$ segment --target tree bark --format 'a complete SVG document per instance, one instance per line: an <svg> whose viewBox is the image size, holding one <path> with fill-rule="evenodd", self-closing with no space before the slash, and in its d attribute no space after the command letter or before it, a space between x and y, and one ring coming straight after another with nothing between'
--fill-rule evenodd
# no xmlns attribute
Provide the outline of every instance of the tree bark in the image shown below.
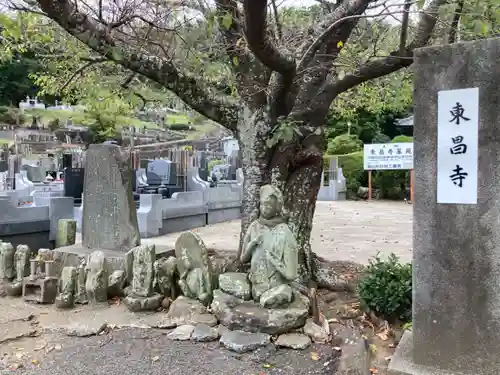
<svg viewBox="0 0 500 375"><path fill-rule="evenodd" d="M302 121L300 131L302 135L289 142L269 148L266 142L272 129L275 125L266 110L262 109L254 112L247 110L246 115L238 125L236 135L239 141L243 157L244 188L243 211L238 259L242 249L243 236L251 222L259 218L260 187L266 184L272 184L277 186L282 190L283 194L288 223L297 240L300 250L299 256L301 283L309 286L311 281L331 290L343 289L345 284L339 277L326 267L324 261L314 254L310 244L310 239L318 191L319 191L323 167L324 142L322 133L318 132L316 127ZM317 130L307 133L308 128Z"/></svg>

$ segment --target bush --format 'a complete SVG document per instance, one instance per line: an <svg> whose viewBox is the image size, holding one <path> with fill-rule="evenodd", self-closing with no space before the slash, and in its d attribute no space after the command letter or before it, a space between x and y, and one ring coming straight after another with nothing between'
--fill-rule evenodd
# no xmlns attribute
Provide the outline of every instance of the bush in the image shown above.
<svg viewBox="0 0 500 375"><path fill-rule="evenodd" d="M358 289L362 308L371 311L377 315L391 322L398 320L405 322L411 320L412 302L412 268L411 263L404 264L399 262L398 258L392 253L386 262L378 256L371 260L364 273L358 286Z"/></svg>
<svg viewBox="0 0 500 375"><path fill-rule="evenodd" d="M188 131L192 130L192 126L188 124L172 124L168 126L171 130L178 131Z"/></svg>
<svg viewBox="0 0 500 375"><path fill-rule="evenodd" d="M334 155L342 155L351 153L359 151L363 149L363 144L360 139L355 135L343 134L334 138L328 142L327 150L327 154Z"/></svg>
<svg viewBox="0 0 500 375"><path fill-rule="evenodd" d="M19 120L19 124L23 124L25 122L26 118L22 112L18 108L5 106L0 106L0 123L2 124L15 125L18 123L18 118Z"/></svg>
<svg viewBox="0 0 500 375"><path fill-rule="evenodd" d="M343 174L346 179L347 187L347 197L348 199L356 197L356 194L360 186L367 186L367 172L364 171L363 162L363 152L361 151L352 153L338 156L338 165L342 168Z"/></svg>
<svg viewBox="0 0 500 375"><path fill-rule="evenodd" d="M384 171L373 171L373 187L379 190L381 199L390 199L401 200L408 197L407 190L409 190L410 184L410 170L388 170ZM390 143L409 143L413 142L412 137L401 135L394 138Z"/></svg>
<svg viewBox="0 0 500 375"><path fill-rule="evenodd" d="M214 159L213 159L209 161L208 165L208 169L209 173L211 173L214 166L217 165L223 164L225 163L224 160Z"/></svg>

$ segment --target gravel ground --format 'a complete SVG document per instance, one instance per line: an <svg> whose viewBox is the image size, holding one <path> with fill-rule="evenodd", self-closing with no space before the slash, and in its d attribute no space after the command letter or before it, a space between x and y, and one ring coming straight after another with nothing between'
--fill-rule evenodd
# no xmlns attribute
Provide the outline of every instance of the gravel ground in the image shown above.
<svg viewBox="0 0 500 375"><path fill-rule="evenodd" d="M49 353L37 367L27 363L25 368L6 372L10 374L15 373L31 375L156 375L174 374L179 375L285 375L334 374L336 353L332 347L321 345L313 346L303 351L297 351L281 349L277 350L272 346L260 349L253 353L241 355L233 353L221 347L218 342L209 343L175 342L166 337L166 332L154 330L126 329L112 332L106 335L79 339L66 339L60 351Z"/></svg>

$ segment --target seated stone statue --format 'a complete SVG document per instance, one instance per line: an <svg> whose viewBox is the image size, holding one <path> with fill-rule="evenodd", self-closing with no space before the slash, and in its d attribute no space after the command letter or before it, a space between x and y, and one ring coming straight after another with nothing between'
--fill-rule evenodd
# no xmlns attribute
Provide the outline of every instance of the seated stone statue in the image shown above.
<svg viewBox="0 0 500 375"><path fill-rule="evenodd" d="M211 294L202 269L198 267L194 267L193 263L189 255L187 248L182 248L181 254L182 254L178 268L180 272L180 277L178 284L184 296L189 298L196 299L206 305L211 302Z"/></svg>
<svg viewBox="0 0 500 375"><path fill-rule="evenodd" d="M244 263L250 262L249 280L252 288L252 298L262 306L266 308L284 307L293 301L293 291L288 283L299 278L298 269L298 244L286 221L283 209L283 196L279 189L271 185L266 185L261 188L260 199L260 217L251 223L244 237L243 248L240 260Z"/></svg>

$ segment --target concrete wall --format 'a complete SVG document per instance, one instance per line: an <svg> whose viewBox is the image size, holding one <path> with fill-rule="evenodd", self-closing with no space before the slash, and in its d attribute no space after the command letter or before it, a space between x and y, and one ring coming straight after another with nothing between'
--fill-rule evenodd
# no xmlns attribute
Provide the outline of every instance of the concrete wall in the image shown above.
<svg viewBox="0 0 500 375"><path fill-rule="evenodd" d="M47 197L35 195L34 203L22 206L18 206L18 202L15 197L4 196L0 196L0 210L2 213L0 216L0 240L7 242L11 242L15 247L19 244L27 244L31 249L48 248L52 248L52 242L56 238L58 223L59 219L69 219L73 218L73 198L61 197Z"/></svg>

